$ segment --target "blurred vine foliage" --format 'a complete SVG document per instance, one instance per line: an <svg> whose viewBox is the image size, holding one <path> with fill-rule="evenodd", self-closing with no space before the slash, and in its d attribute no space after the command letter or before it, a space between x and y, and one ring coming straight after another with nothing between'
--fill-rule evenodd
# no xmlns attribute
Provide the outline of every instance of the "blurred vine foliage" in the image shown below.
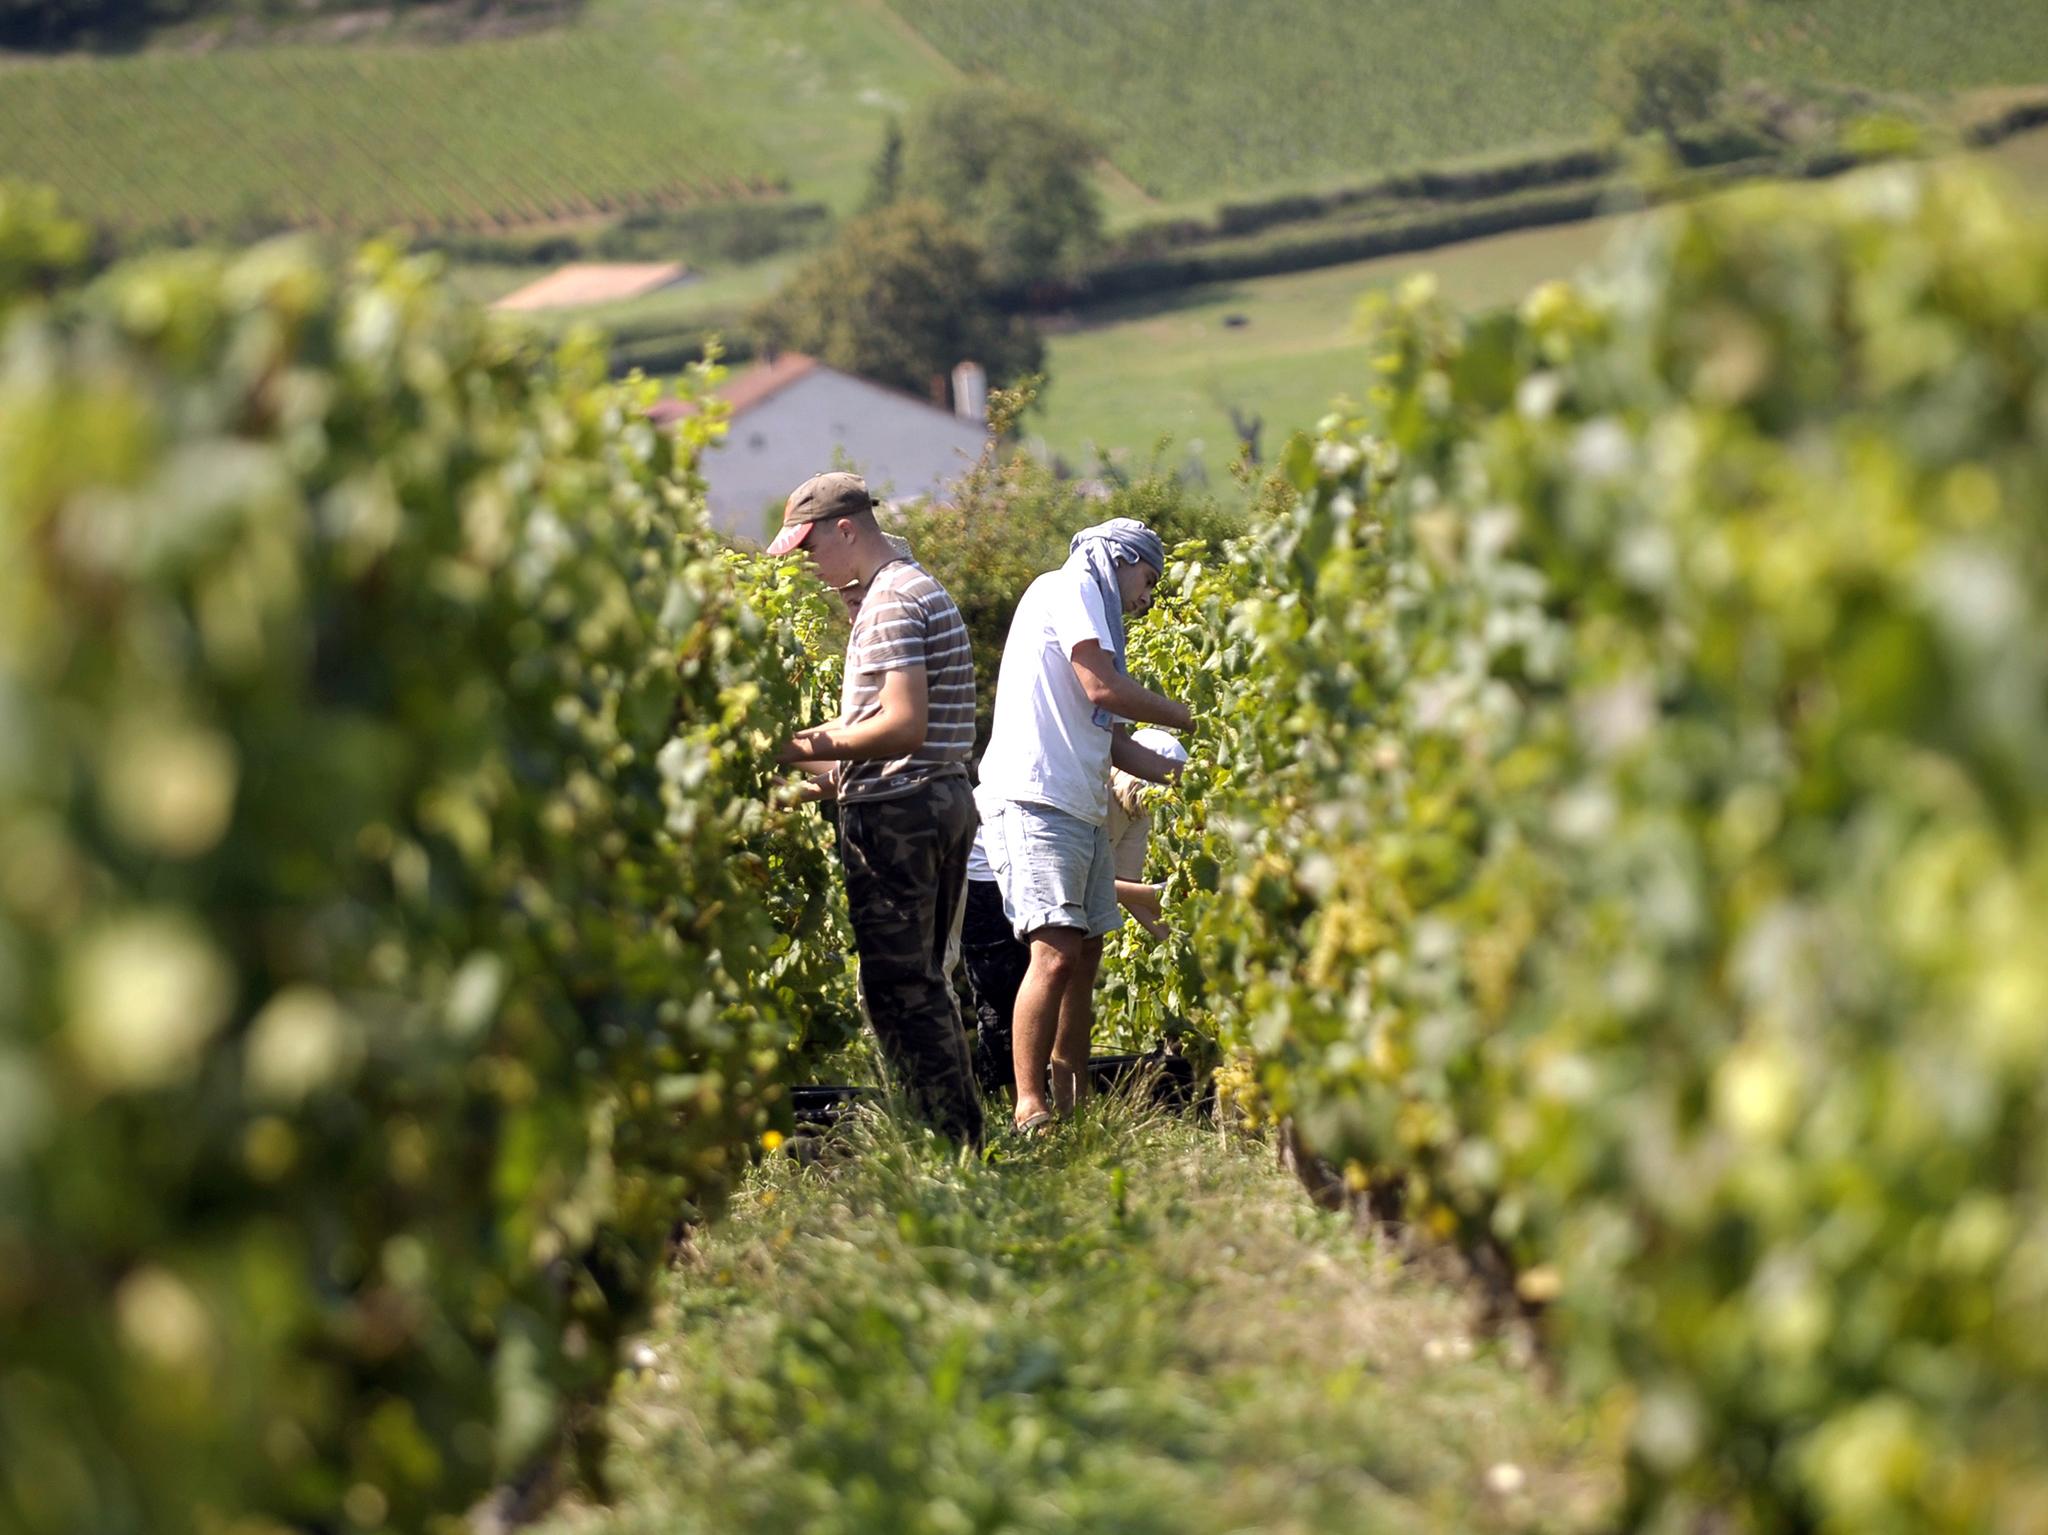
<svg viewBox="0 0 2048 1535"><path fill-rule="evenodd" d="M1179 626L1134 640L1135 668L1194 696L1204 717L1193 774L1161 825L1170 900L1186 937L1135 958L1164 1007L1198 994L1229 1042L1252 1053L1260 1090L1356 1182L1403 1177L1413 1218L1465 1247L1546 1325L1567 1382L1632 1448L1631 1528L1690 1531L1727 1514L1752 1530L2021 1532L2048 1522L2048 947L2039 938L2048 899L2048 229L1982 181L1882 172L1826 190L1756 190L1658 221L1586 285L1539 288L1516 314L1457 320L1419 283L1383 305L1371 327L1378 379L1361 420L1330 419L1286 457L1295 501L1229 561L1181 564L1168 577Z"/></svg>
<svg viewBox="0 0 2048 1535"><path fill-rule="evenodd" d="M593 344L544 353L443 291L432 263L373 246L340 272L291 244L146 260L67 286L79 241L34 195L0 193L0 1092L0 1522L24 1533L438 1528L553 1444L570 1407L604 1385L677 1215L711 1204L777 1109L781 1075L821 993L845 988L843 944L819 819L776 789L771 748L820 687L795 642L826 601L816 586L742 584L706 530L692 465L716 412L668 437L641 419L652 384L613 385Z"/></svg>

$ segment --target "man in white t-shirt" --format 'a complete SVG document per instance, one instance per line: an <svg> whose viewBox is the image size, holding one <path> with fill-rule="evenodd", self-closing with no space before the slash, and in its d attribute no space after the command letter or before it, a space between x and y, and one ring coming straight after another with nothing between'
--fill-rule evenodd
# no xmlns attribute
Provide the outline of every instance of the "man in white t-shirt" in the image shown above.
<svg viewBox="0 0 2048 1535"><path fill-rule="evenodd" d="M1093 992L1104 936L1118 923L1114 867L1107 834L1112 766L1151 782L1167 782L1179 764L1130 740L1127 721L1191 729L1189 708L1138 684L1125 670L1124 618L1148 611L1165 562L1159 537L1135 519L1118 518L1076 534L1066 564L1031 583L1013 616L998 678L993 727L976 796L988 855L1011 927L1031 952L1014 1011L1015 1121L1024 1130L1041 1126L1086 1094Z"/></svg>

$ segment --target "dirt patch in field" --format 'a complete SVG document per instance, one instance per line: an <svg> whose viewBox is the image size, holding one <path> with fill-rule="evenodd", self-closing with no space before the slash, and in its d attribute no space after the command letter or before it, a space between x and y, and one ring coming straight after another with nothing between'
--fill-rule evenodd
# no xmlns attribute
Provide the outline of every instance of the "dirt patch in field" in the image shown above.
<svg viewBox="0 0 2048 1535"><path fill-rule="evenodd" d="M688 273L681 263L574 263L564 266L496 301L491 307L501 310L524 311L593 305L637 298L683 280Z"/></svg>

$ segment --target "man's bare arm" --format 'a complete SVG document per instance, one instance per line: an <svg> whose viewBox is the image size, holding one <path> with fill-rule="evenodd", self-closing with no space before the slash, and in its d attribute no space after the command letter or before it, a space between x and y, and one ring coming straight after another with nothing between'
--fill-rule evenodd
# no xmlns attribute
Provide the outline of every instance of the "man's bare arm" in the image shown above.
<svg viewBox="0 0 2048 1535"><path fill-rule="evenodd" d="M1168 783L1176 780L1184 768L1184 763L1140 744L1131 738L1121 725L1114 734L1111 751L1111 765L1140 779L1153 783Z"/></svg>
<svg viewBox="0 0 2048 1535"><path fill-rule="evenodd" d="M781 760L789 763L802 762L886 760L911 754L925 743L928 727L928 694L925 670L922 666L893 669L884 674L875 714L853 725L831 724L800 732L782 749Z"/></svg>
<svg viewBox="0 0 2048 1535"><path fill-rule="evenodd" d="M1191 730L1194 718L1187 706L1145 687L1117 669L1113 658L1098 641L1088 640L1075 647L1070 660L1089 704L1104 708L1126 720L1160 725L1179 731Z"/></svg>
<svg viewBox="0 0 2048 1535"><path fill-rule="evenodd" d="M1166 932L1162 910L1162 886L1154 884L1120 880L1115 880L1115 890L1118 901L1153 939L1163 938Z"/></svg>

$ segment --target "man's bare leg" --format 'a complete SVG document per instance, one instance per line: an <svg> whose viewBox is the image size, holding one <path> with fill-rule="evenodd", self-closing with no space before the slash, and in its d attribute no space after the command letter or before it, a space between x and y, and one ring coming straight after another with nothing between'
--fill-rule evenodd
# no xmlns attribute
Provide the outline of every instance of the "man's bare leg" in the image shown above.
<svg viewBox="0 0 2048 1535"><path fill-rule="evenodd" d="M1051 1084L1054 1107L1062 1114L1071 1112L1076 1102L1089 1096L1091 1089L1087 1068L1090 1057L1093 1015L1092 998L1103 950L1102 937L1081 939L1060 1003L1057 1030L1051 1053Z"/></svg>
<svg viewBox="0 0 2048 1535"><path fill-rule="evenodd" d="M1013 1061L1016 1084L1015 1122L1020 1125L1053 1110L1047 1096L1048 1072L1059 1034L1064 1002L1080 960L1080 951L1090 942L1079 928L1045 926L1029 934L1030 964L1017 992L1013 1010ZM1094 940L1095 956L1099 963L1100 940ZM1089 984L1092 990L1092 965Z"/></svg>

